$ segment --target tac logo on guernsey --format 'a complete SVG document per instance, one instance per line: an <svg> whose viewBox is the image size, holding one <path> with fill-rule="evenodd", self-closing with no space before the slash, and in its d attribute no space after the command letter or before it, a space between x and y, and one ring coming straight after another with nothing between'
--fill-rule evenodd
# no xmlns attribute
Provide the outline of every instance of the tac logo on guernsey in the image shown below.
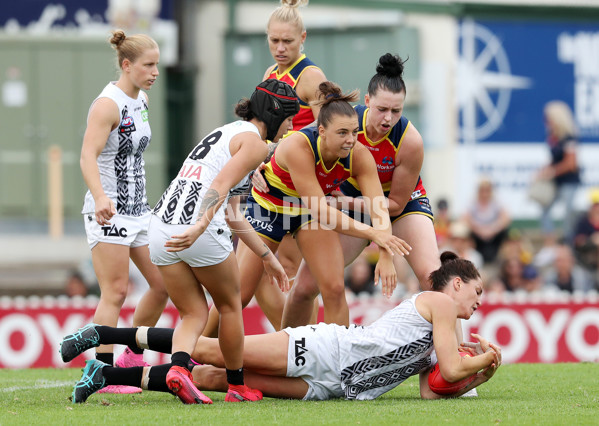
<svg viewBox="0 0 599 426"><path fill-rule="evenodd" d="M306 362L306 359L302 355L309 351L305 348L306 345L305 338L300 339L302 340L295 340L295 365L298 366L304 366Z"/></svg>
<svg viewBox="0 0 599 426"><path fill-rule="evenodd" d="M136 130L135 124L133 119L131 116L127 116L122 119L118 130L120 134L129 134L134 131Z"/></svg>
<svg viewBox="0 0 599 426"><path fill-rule="evenodd" d="M127 233L128 233L127 229L124 227L122 228L118 228L114 225L110 226L102 226L101 229L103 230L104 236L125 237L127 237Z"/></svg>

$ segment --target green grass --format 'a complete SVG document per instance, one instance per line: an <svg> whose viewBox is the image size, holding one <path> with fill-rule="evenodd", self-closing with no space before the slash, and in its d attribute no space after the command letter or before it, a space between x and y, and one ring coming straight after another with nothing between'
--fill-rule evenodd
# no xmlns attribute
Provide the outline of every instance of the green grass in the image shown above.
<svg viewBox="0 0 599 426"><path fill-rule="evenodd" d="M54 369L0 370L0 425L55 424L79 425L96 424L126 425L155 424L237 424L241 425L286 424L358 424L379 425L388 424L429 425L452 424L458 425L521 424L578 425L599 423L599 363L581 363L576 364L515 364L501 367L493 379L478 389L479 397L432 401L424 401L419 398L417 377L412 378L392 391L373 401L352 401L338 400L319 402L292 401L269 399L256 403L231 404L223 402L224 394L206 392L215 402L210 406L186 406L169 394L147 391L138 395L92 395L85 404L74 405L69 401L72 385L80 378L80 369Z"/></svg>

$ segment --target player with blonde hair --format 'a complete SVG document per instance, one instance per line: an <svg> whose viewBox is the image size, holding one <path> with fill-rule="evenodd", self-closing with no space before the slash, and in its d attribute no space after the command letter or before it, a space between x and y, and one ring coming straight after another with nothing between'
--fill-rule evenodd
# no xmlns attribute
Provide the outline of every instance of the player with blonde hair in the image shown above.
<svg viewBox="0 0 599 426"><path fill-rule="evenodd" d="M116 326L121 308L128 292L129 276L129 258L135 263L149 284L149 288L138 303L133 318L133 324L151 326L156 324L166 304L168 297L159 271L150 261L148 246L147 230L151 214L146 192L146 182L143 153L149 145L152 136L149 121L149 99L144 91L151 89L158 77L159 47L152 38L144 34L126 36L122 30L114 30L110 42L116 51L118 64L121 73L118 81L110 82L92 104L89 111L81 153L80 164L83 176L88 188L82 210L88 242L91 250L94 269L100 286L100 298L93 320L99 324ZM116 362L116 366L144 365L141 349L135 347L126 349ZM113 365L112 346L101 346L96 355L99 360L108 364ZM141 392L140 388L122 387L107 387L104 392L125 393Z"/></svg>

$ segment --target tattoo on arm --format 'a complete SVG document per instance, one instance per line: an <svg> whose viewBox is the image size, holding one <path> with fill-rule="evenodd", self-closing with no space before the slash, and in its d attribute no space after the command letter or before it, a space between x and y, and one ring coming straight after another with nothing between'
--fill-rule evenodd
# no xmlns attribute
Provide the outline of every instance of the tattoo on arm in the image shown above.
<svg viewBox="0 0 599 426"><path fill-rule="evenodd" d="M218 203L219 197L219 192L214 189L209 189L205 195L203 199L200 207L198 219L204 216L205 212L209 209L213 207Z"/></svg>
<svg viewBox="0 0 599 426"><path fill-rule="evenodd" d="M265 249L267 250L259 257L264 258L270 253L270 250L266 244L263 244Z"/></svg>
<svg viewBox="0 0 599 426"><path fill-rule="evenodd" d="M267 145L268 150L268 154L264 162L265 163L269 162L276 148L280 142L276 142L278 143L271 143Z"/></svg>

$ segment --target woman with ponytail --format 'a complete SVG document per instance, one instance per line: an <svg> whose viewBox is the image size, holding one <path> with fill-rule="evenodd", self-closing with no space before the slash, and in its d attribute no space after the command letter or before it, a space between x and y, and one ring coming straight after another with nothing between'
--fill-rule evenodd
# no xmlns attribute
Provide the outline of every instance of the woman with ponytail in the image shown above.
<svg viewBox="0 0 599 426"><path fill-rule="evenodd" d="M219 341L222 347L229 386L225 402L256 401L262 399L261 393L245 386L242 356L244 337L242 311L239 294L240 276L231 237L231 228L244 241L274 284L278 284L284 292L288 289L288 280L284 270L274 255L256 234L246 219L239 214L240 194L249 188L249 172L255 169L267 155L267 140L276 141L291 128L292 117L299 111L297 96L289 85L281 81L269 80L259 84L249 99L243 99L236 105L235 112L240 120L217 127L199 142L186 158L180 170L171 182L154 208L148 229L150 258L162 275L166 289L180 316L172 341L172 363L155 370L144 380L157 381L187 404L212 404L211 400L193 386L190 370L190 355L205 326L208 315L208 308L205 291L209 293L220 312L220 328ZM106 364L98 360L89 360L85 368L82 381L73 388L72 400L75 403L83 402L93 391L96 375ZM74 340L81 338L83 346L95 341L94 324L60 345L63 361L68 362L75 356L73 349ZM127 375L115 383L110 376L107 384L138 384L136 375Z"/></svg>
<svg viewBox="0 0 599 426"><path fill-rule="evenodd" d="M439 267L439 256L433 224L433 214L420 175L423 159L423 140L417 129L403 114L407 88L403 80L404 62L400 57L388 53L380 57L375 74L370 80L364 104L355 107L358 117L359 129L357 137L360 144L367 148L376 162L379 181L386 198L393 234L406 241L412 248L410 255L405 258L418 278L422 290L429 290L431 286L429 279L430 273ZM287 298L282 326L296 326L309 324L310 319L309 310L319 291L316 281L308 269L302 265L297 273L296 282ZM352 216L368 222L367 210L361 197L365 195L356 179L350 178L340 185L340 191L335 192L337 205ZM370 242L366 239L345 235L339 235L346 265L350 265ZM389 297L396 287L396 283L382 282L382 293ZM254 184L260 188L260 183L254 180Z"/></svg>
<svg viewBox="0 0 599 426"><path fill-rule="evenodd" d="M381 247L381 259L374 273L389 285L397 279L391 258L393 253L403 255L409 253L409 246L402 240L392 236L389 217L373 159L366 148L356 142L358 123L355 111L349 102L355 102L358 97L357 91L346 94L333 82L324 82L319 85L319 99L316 103L320 110L316 125L305 128L291 134L276 148L270 161L263 171L266 188L253 188L247 203L246 215L256 231L274 253L284 236L289 234L295 239L303 257L314 275L324 300L324 321L349 325L349 312L345 296L343 271L344 267L343 257L338 237L340 233L371 240ZM373 226L366 225L352 219L338 210L327 205L325 196L351 176L360 182L368 199L367 206L372 213ZM242 280L241 293L243 306L247 305L253 296L262 275L263 269L258 257L246 250L239 258ZM312 304L308 309L310 315L312 311Z"/></svg>
<svg viewBox="0 0 599 426"><path fill-rule="evenodd" d="M327 80L321 69L304 54L304 46L307 36L306 29L299 8L308 4L308 0L280 0L281 5L272 12L267 23L267 40L270 52L275 63L266 70L263 79L276 79L284 81L291 85L298 94L300 105L300 111L293 119L293 131L297 131L311 124L318 116L320 105L317 98L319 84ZM256 291L255 297L264 313L276 330L280 330L285 296L277 288L269 285L268 280L263 278ZM302 260L302 256L294 239L291 235L286 235L280 243L277 255L292 281ZM214 332L205 334L212 337L216 331L216 323L213 318L213 327L208 327ZM247 249L242 242L237 249L241 255ZM315 321L318 307L316 302L312 317Z"/></svg>

